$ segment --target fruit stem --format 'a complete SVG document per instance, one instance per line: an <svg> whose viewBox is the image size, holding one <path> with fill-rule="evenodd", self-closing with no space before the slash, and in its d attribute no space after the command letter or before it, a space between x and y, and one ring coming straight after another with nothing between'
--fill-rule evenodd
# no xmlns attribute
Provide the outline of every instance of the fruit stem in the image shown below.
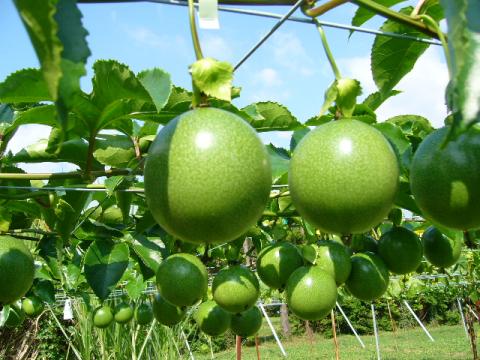
<svg viewBox="0 0 480 360"><path fill-rule="evenodd" d="M304 10L305 15L312 17L316 17L321 15L327 12L332 9L337 7L345 3L349 2L349 0L330 0L330 1L315 8L311 9Z"/></svg>
<svg viewBox="0 0 480 360"><path fill-rule="evenodd" d="M425 24L415 19L408 15L403 14L395 11L372 0L351 0L351 2L361 7L363 7L374 12L379 15L406 25L410 26L427 35L434 38L438 38L438 34L436 30Z"/></svg>
<svg viewBox="0 0 480 360"><path fill-rule="evenodd" d="M450 80L453 76L453 71L451 58L450 54L447 40L444 33L443 32L440 28L438 23L431 16L424 14L418 16L418 17L431 26L437 31L438 37L442 44L442 46L447 64Z"/></svg>
<svg viewBox="0 0 480 360"><path fill-rule="evenodd" d="M410 15L410 16L414 17L418 15L420 12L422 8L425 4L427 0L419 0L417 4L414 9Z"/></svg>
<svg viewBox="0 0 480 360"><path fill-rule="evenodd" d="M322 26L319 21L315 18L315 23L321 38L323 47L328 60L330 64L332 70L335 76L336 81L341 79L341 75L334 58L329 46L325 33Z"/></svg>
<svg viewBox="0 0 480 360"><path fill-rule="evenodd" d="M196 25L195 14L194 1L192 0L188 0L189 15L190 29L194 48L196 59L199 60L203 58L203 54L201 48Z"/></svg>

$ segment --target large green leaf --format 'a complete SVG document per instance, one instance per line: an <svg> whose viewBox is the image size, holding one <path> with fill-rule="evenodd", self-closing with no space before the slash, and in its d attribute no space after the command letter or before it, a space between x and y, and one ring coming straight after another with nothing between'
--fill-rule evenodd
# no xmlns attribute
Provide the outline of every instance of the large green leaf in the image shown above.
<svg viewBox="0 0 480 360"><path fill-rule="evenodd" d="M310 128L306 127L305 128L295 131L292 136L290 142L290 151L292 152L294 151L296 147L305 136L306 135L310 132Z"/></svg>
<svg viewBox="0 0 480 360"><path fill-rule="evenodd" d="M408 139L405 135L400 128L392 123L387 122L383 122L374 125L374 127L382 132L385 137L391 141L394 145L398 151L401 156L411 145Z"/></svg>
<svg viewBox="0 0 480 360"><path fill-rule="evenodd" d="M371 94L364 100L362 104L367 106L369 108L374 111L381 105L389 98L396 95L401 93L401 91L393 90L390 91L384 94L378 91Z"/></svg>
<svg viewBox="0 0 480 360"><path fill-rule="evenodd" d="M271 162L273 183L277 183L280 179L284 178L288 172L290 157L288 153L285 149L275 147L272 143L266 146L269 154Z"/></svg>
<svg viewBox="0 0 480 360"><path fill-rule="evenodd" d="M354 26L360 26L362 25L376 15L376 13L370 10L365 7L359 7L355 13L354 17L352 19L351 24ZM375 2L385 6L390 7L394 5L406 1L404 0L375 0Z"/></svg>
<svg viewBox="0 0 480 360"><path fill-rule="evenodd" d="M63 206L57 206L55 210L58 220L56 226L56 230L65 242L69 239L79 220L82 212L90 197L90 193L86 192L78 192L68 191L62 200Z"/></svg>
<svg viewBox="0 0 480 360"><path fill-rule="evenodd" d="M96 149L93 154L95 158L102 164L117 168L126 167L131 160L135 158L135 151L133 142L129 137L122 135L110 135L102 134L97 137L96 145Z"/></svg>
<svg viewBox="0 0 480 360"><path fill-rule="evenodd" d="M249 105L242 109L248 116L247 120L258 132L273 131L277 130L284 131L292 131L300 129L304 127L291 113L286 107L274 102L258 102Z"/></svg>
<svg viewBox="0 0 480 360"><path fill-rule="evenodd" d="M152 240L148 239L140 235L138 235L131 239L130 246L142 263L146 266L155 274L163 258L167 256L166 250L161 241L159 240Z"/></svg>
<svg viewBox="0 0 480 360"><path fill-rule="evenodd" d="M88 283L99 298L103 300L107 298L110 293L121 278L128 266L129 258L129 249L127 244L123 243L116 243L106 240L104 241L94 241L89 247L85 255L84 262L84 272Z"/></svg>
<svg viewBox="0 0 480 360"><path fill-rule="evenodd" d="M169 73L155 67L154 69L143 71L137 76L140 81L149 94L158 112L166 105L172 90L172 84Z"/></svg>
<svg viewBox="0 0 480 360"><path fill-rule="evenodd" d="M454 112L454 124L455 130L461 131L476 122L480 121L480 31L480 2L477 0L464 0L450 1L442 0L441 2L445 10L448 25L449 45L449 50L452 66L452 79L448 90L447 97L450 109Z"/></svg>
<svg viewBox="0 0 480 360"><path fill-rule="evenodd" d="M49 91L48 86L42 73L39 69L23 69L9 75L4 82L0 83L0 102L11 103L24 103L46 101L51 101L52 97Z"/></svg>
<svg viewBox="0 0 480 360"><path fill-rule="evenodd" d="M404 76L412 70L417 60L425 51L429 45L425 43L398 38L377 35L374 41L371 53L371 65L373 78L378 88L383 95L388 95ZM392 20L387 20L381 28L382 31L419 37L426 37L422 33L407 26ZM410 6L401 10L408 15L413 10Z"/></svg>

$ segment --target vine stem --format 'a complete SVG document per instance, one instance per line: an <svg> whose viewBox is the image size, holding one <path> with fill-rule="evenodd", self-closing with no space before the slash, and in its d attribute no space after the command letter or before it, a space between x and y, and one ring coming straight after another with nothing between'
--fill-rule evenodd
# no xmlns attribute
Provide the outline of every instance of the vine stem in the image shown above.
<svg viewBox="0 0 480 360"><path fill-rule="evenodd" d="M72 179L83 178L85 175L85 173L80 171L75 171L73 172L49 173L0 173L0 180L42 180L65 179ZM127 169L109 169L111 170L99 171L91 171L90 175L95 178L105 176L109 177L119 175L131 175L133 170Z"/></svg>
<svg viewBox="0 0 480 360"><path fill-rule="evenodd" d="M351 0L330 0L330 1L315 8L311 9L304 10L305 15L312 17L316 17L321 15L329 11L330 10L350 1Z"/></svg>
<svg viewBox="0 0 480 360"><path fill-rule="evenodd" d="M425 4L427 0L419 0L417 4L411 14L412 18L413 17L417 16L420 12L422 8Z"/></svg>
<svg viewBox="0 0 480 360"><path fill-rule="evenodd" d="M380 15L385 17L410 26L431 37L438 39L438 35L437 31L424 23L412 17L395 11L374 1L370 0L351 0L349 1L357 5L368 9Z"/></svg>
<svg viewBox="0 0 480 360"><path fill-rule="evenodd" d="M315 19L316 26L320 35L325 53L327 57L336 80L340 80L341 79L341 75L330 48L324 31L322 26L319 21Z"/></svg>
<svg viewBox="0 0 480 360"><path fill-rule="evenodd" d="M443 32L440 28L438 23L430 16L425 14L423 14L418 16L418 19L419 18L426 22L431 26L437 31L438 37L442 44L442 46L447 64L450 80L453 76L453 70L452 63L447 40Z"/></svg>
<svg viewBox="0 0 480 360"><path fill-rule="evenodd" d="M189 15L190 27L191 34L194 48L196 59L199 60L203 58L203 54L201 48L199 39L198 34L195 17L195 13L194 0L188 0Z"/></svg>

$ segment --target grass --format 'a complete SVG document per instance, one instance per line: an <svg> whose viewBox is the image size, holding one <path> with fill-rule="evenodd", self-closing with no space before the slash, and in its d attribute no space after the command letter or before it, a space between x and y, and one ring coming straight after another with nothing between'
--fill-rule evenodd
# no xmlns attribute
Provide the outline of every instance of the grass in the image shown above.
<svg viewBox="0 0 480 360"><path fill-rule="evenodd" d="M399 330L395 333L391 332L379 332L381 356L383 360L438 360L471 359L472 355L469 343L462 326L441 326L428 328L436 342L431 342L423 331L419 327L407 330ZM284 339L283 343L289 359L301 359L305 360L316 359L335 359L335 351L333 339L326 339L320 334L315 334L312 342L307 336L292 337L289 341ZM353 335L339 335L339 341L340 359L353 360L357 359L361 360L376 359L375 340L374 336L365 336L361 337L367 348L363 349ZM273 339L262 342L260 348L261 359L283 359L280 350ZM243 345L242 350L242 359L257 359L255 347ZM235 348L224 352L215 354L215 359L222 360L235 359ZM211 359L210 355L195 355L196 359ZM266 329L262 328L261 335L267 335Z"/></svg>

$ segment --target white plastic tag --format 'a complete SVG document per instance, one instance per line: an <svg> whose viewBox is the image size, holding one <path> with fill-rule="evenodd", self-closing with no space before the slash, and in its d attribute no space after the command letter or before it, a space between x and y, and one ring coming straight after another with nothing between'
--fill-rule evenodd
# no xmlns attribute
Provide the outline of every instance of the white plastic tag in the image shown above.
<svg viewBox="0 0 480 360"><path fill-rule="evenodd" d="M66 299L64 306L63 317L64 320L71 320L75 317L73 317L73 312L72 308L71 299Z"/></svg>
<svg viewBox="0 0 480 360"><path fill-rule="evenodd" d="M199 0L199 24L200 28L205 29L219 29L220 27L219 23L218 10L218 0Z"/></svg>

